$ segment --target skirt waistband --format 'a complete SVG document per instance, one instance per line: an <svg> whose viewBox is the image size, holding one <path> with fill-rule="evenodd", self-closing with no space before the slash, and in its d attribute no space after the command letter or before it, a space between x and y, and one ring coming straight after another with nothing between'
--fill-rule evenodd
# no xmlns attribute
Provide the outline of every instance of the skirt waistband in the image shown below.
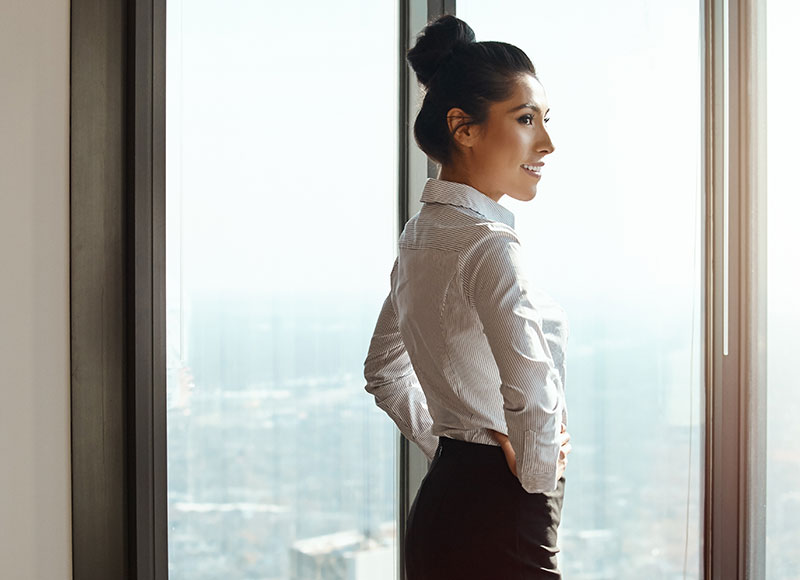
<svg viewBox="0 0 800 580"><path fill-rule="evenodd" d="M436 456L458 453L466 453L472 457L479 458L484 457L488 459L494 459L498 457L505 457L503 450L499 445L494 445L460 440L444 436L440 436Z"/></svg>

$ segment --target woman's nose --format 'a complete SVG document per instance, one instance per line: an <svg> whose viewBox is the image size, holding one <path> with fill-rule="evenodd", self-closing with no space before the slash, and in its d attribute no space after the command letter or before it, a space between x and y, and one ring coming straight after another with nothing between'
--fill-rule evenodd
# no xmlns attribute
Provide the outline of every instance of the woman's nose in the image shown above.
<svg viewBox="0 0 800 580"><path fill-rule="evenodd" d="M556 149L548 133L545 132L545 136L539 148L539 153L550 154Z"/></svg>

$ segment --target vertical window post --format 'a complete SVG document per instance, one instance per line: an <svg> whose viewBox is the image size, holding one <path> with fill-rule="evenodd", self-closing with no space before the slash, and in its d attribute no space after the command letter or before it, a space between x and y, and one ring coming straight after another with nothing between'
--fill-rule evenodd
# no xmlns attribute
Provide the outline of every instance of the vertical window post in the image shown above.
<svg viewBox="0 0 800 580"><path fill-rule="evenodd" d="M165 182L165 86L166 0L138 0L129 5L129 58L127 168L129 177L127 197L129 221L127 230L128 310L128 433L130 502L131 572L138 579L168 580L167 531L166 394Z"/></svg>
<svg viewBox="0 0 800 580"><path fill-rule="evenodd" d="M763 1L757 0L707 0L703 3L704 17L705 112L704 121L706 216L706 449L704 566L706 579L756 578L764 576L765 430L765 349L765 163L764 106L765 73L759 62L763 55L765 21Z"/></svg>

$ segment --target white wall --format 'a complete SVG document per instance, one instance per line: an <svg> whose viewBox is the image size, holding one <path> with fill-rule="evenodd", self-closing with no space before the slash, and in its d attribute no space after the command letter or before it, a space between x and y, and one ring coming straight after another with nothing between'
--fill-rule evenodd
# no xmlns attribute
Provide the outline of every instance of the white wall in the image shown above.
<svg viewBox="0 0 800 580"><path fill-rule="evenodd" d="M0 0L0 577L4 580L62 580L71 578L71 554L69 296L69 0Z"/></svg>

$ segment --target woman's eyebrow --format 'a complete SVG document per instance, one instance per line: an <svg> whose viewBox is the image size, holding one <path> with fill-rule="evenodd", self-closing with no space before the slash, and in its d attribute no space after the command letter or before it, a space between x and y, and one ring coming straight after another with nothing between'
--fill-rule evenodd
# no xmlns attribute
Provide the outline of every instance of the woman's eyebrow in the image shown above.
<svg viewBox="0 0 800 580"><path fill-rule="evenodd" d="M525 108L529 108L533 110L535 112L539 113L541 112L539 108L535 104L529 103L525 103L513 108L508 111L510 113ZM549 107L545 114L549 112L550 111Z"/></svg>

